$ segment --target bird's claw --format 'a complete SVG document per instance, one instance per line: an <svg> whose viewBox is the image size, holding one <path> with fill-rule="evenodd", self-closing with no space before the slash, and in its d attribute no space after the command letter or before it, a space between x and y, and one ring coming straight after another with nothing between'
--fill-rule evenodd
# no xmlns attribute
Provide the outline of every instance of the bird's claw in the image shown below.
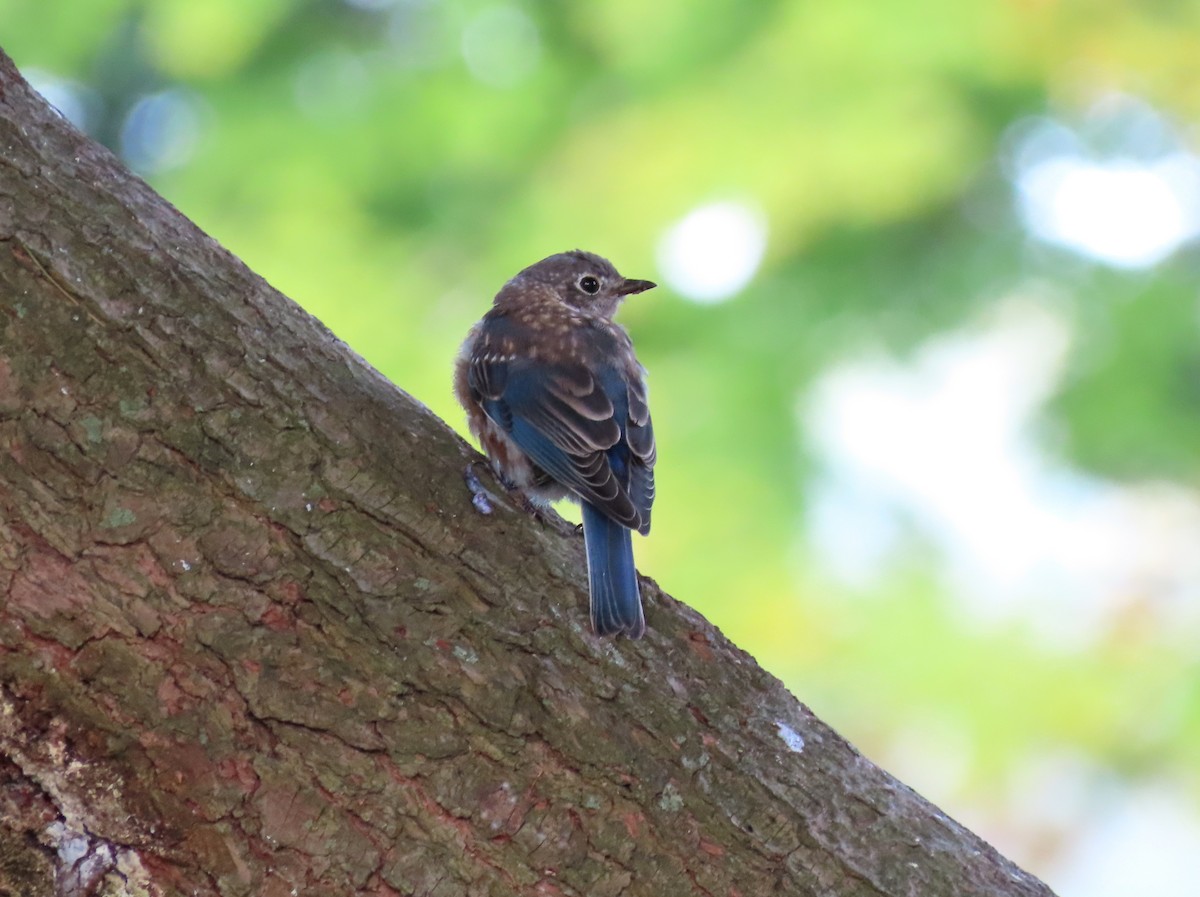
<svg viewBox="0 0 1200 897"><path fill-rule="evenodd" d="M495 509L493 502L495 497L482 482L476 468L482 462L474 461L469 463L464 472L464 480L472 497L472 504L481 515L491 515ZM515 486L507 478L488 467L487 469L508 492L508 496L516 506L522 509L540 523L546 525L549 521L544 508L529 498L520 488Z"/></svg>

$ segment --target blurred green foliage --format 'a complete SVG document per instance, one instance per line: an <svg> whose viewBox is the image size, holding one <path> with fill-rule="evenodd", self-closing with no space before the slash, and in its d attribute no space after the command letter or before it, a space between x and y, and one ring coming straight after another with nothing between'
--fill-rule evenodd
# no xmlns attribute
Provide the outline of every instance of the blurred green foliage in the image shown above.
<svg viewBox="0 0 1200 897"><path fill-rule="evenodd" d="M95 0L49 18L43 0L0 0L3 47L39 84L58 77L82 87L89 131L119 149L123 122L141 96L181 90L191 106L192 132L176 163L145 170L156 189L277 287L303 305L399 385L464 430L448 381L457 345L507 276L543 255L578 246L609 255L628 276L657 277L654 250L666 229L700 203L727 198L750 201L768 225L766 260L752 283L728 303L697 305L663 287L628 304L621 314L649 371L661 466L654 535L638 542L639 566L674 594L698 607L871 755L887 762L897 735L927 719L943 720L966 746L965 774L932 797L986 819L1023 763L1047 746L1074 751L1123 777L1171 769L1199 793L1200 693L1194 651L1148 623L1112 625L1084 650L1046 643L1018 616L990 626L968 619L938 572L937 552L914 534L905 562L860 589L827 574L805 528L811 485L820 473L801 415L808 387L830 367L869 349L902 358L933 334L971 325L995 301L1032 283L1050 286L1074 332L1065 378L1045 411L1043 452L1106 477L1163 479L1190 488L1200 471L1200 373L1195 252L1184 252L1148 271L1113 271L1036 244L1022 227L1005 170L1005 138L1015 121L1037 115L1077 116L1099 97L1123 91L1185 121L1200 115L1200 4L1183 3L915 0L743 3L732 0L499 4L469 0L203 0Z"/></svg>

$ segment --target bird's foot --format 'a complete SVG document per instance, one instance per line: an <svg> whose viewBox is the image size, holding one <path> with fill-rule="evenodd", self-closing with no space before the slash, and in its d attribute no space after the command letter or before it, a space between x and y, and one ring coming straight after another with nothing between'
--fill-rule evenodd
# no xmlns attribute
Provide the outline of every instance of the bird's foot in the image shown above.
<svg viewBox="0 0 1200 897"><path fill-rule="evenodd" d="M523 491L518 488L514 487L510 493L516 504L536 520L539 524L546 525L550 523L550 519L547 514L548 507L533 500Z"/></svg>
<svg viewBox="0 0 1200 897"><path fill-rule="evenodd" d="M483 467L503 486L514 505L523 510L544 526L551 522L547 514L547 507L533 500L519 487L514 484L506 477L479 461L474 461L468 464L464 472L464 480L472 497L472 504L480 514L491 515L495 509L494 502L496 497L484 484L478 471L478 467Z"/></svg>

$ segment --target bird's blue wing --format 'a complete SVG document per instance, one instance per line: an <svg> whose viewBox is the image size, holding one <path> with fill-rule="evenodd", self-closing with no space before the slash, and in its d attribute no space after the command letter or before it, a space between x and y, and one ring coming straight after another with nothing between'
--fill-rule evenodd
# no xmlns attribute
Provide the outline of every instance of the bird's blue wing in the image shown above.
<svg viewBox="0 0 1200 897"><path fill-rule="evenodd" d="M650 505L653 500L653 437L643 399L631 403L631 389L619 368L614 364L550 363L484 356L472 363L469 380L488 416L503 428L526 455L552 478L620 524L644 532L648 530ZM637 411L637 421L630 419L631 410Z"/></svg>

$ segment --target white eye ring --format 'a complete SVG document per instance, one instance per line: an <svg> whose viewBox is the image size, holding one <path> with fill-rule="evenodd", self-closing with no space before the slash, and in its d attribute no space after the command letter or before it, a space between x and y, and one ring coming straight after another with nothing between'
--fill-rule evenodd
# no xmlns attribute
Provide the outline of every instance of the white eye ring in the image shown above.
<svg viewBox="0 0 1200 897"><path fill-rule="evenodd" d="M584 275L579 279L578 284L579 288L584 292L590 295L596 294L600 289L600 283L599 279L592 275Z"/></svg>

